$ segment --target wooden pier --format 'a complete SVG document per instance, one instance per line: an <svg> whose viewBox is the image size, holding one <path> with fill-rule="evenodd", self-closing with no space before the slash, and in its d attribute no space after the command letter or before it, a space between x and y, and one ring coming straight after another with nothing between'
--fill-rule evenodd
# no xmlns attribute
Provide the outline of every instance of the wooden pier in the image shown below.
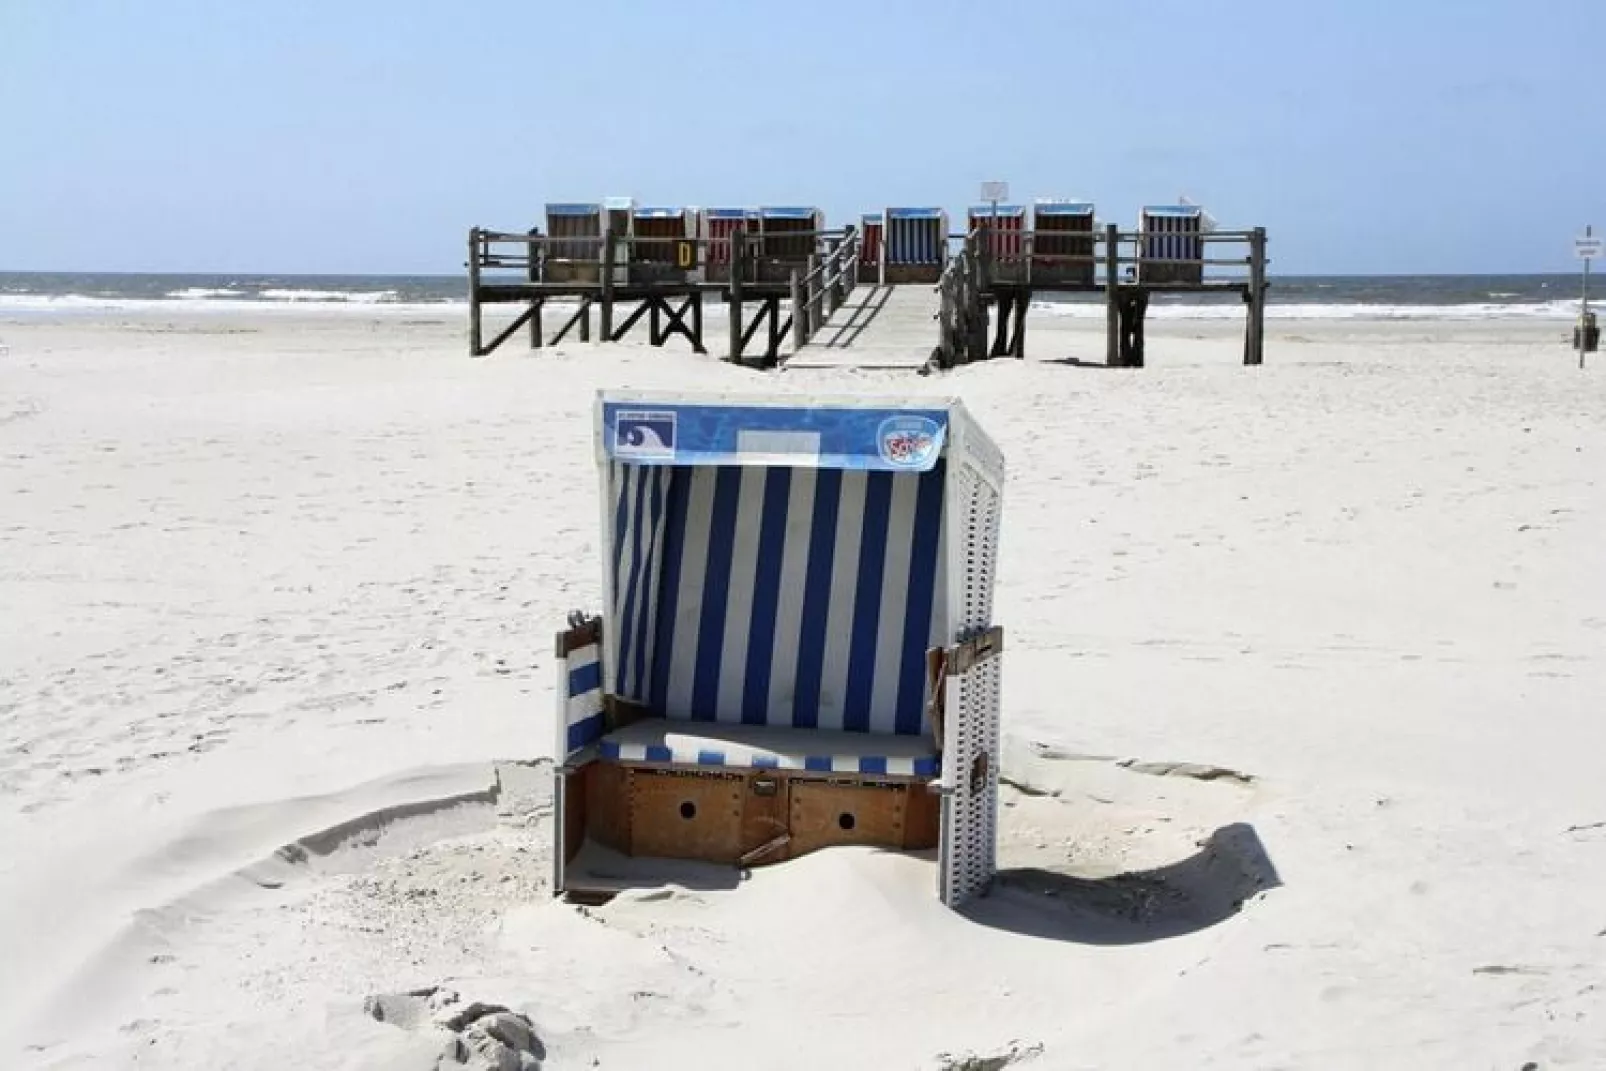
<svg viewBox="0 0 1606 1071"><path fill-rule="evenodd" d="M1267 289L1266 229L1205 232L1192 237L1204 248L1237 247L1238 255L1215 255L1184 259L1143 255L1144 235L1111 225L1084 238L1091 252L1068 255L1042 255L1035 252L1035 232L1024 232L1022 251L1005 262L989 255L988 225L984 222L961 237L939 283L941 331L930 367L943 368L1000 356L1024 357L1026 340L1026 313L1035 296L1049 294L1102 293L1106 308L1106 364L1111 367L1144 367L1144 325L1151 298L1158 294L1238 294L1247 308L1243 364L1254 367L1263 363L1265 306ZM1068 281L1066 272L1053 270L1071 264L1088 265L1100 271L1080 273L1085 281ZM1165 281L1144 282L1145 268ZM1195 278L1178 278L1191 271Z"/></svg>
<svg viewBox="0 0 1606 1071"><path fill-rule="evenodd" d="M1264 228L1160 234L1091 227L1090 210L1080 230L1012 228L1007 242L994 242L994 217L973 218L966 234L948 236L936 283L895 283L894 289L934 294L931 336L912 343L918 300L891 299L883 293L850 304L849 298L862 284L886 284L886 243L876 243L879 262L864 262L859 230L794 229L768 240L755 224L740 222L711 236L620 235L609 228L590 235L499 232L474 228L469 237L470 353L484 357L526 328L532 349L575 340L617 343L645 322L650 346L683 338L697 354L708 353L704 303L710 296L727 308L725 359L755 368L857 366L860 357L876 366L942 370L979 360L1026 355L1028 311L1035 299L1055 294L1101 294L1106 312L1106 364L1112 367L1144 367L1146 314L1156 295L1238 294L1246 309L1243 364L1263 364L1268 239ZM487 338L485 307L512 306L519 312ZM845 303L854 330L832 332L822 347L815 339ZM1189 256L1174 256L1178 237ZM902 315L877 313L889 307Z"/></svg>
<svg viewBox="0 0 1606 1071"><path fill-rule="evenodd" d="M816 252L766 257L764 244L740 228L721 238L616 236L608 232L593 238L471 229L468 256L470 354L487 356L525 328L532 348L558 344L573 333L579 342L592 341L592 310L596 309L597 341L618 343L645 319L650 346L662 346L675 336L685 339L695 353L706 353L704 301L710 295L727 306L728 360L764 368L775 367L788 346L802 348L857 286L859 236L851 226L841 231L794 231L786 235L793 251L804 242ZM485 306L522 306L516 317L487 338ZM549 337L545 317L549 305L564 307L561 322ZM702 270L717 251L722 281L707 281Z"/></svg>

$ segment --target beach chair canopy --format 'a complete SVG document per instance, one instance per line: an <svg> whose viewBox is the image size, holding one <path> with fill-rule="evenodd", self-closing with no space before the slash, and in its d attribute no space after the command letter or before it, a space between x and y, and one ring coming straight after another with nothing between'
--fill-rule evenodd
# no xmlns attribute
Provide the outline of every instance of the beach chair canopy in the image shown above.
<svg viewBox="0 0 1606 1071"><path fill-rule="evenodd" d="M967 420L957 400L901 405L856 402L633 400L605 397L599 401L598 452L605 491L606 578L611 621L606 691L668 719L916 736L931 731L925 708L925 655L950 633L950 615L942 602L947 448L956 423Z"/></svg>

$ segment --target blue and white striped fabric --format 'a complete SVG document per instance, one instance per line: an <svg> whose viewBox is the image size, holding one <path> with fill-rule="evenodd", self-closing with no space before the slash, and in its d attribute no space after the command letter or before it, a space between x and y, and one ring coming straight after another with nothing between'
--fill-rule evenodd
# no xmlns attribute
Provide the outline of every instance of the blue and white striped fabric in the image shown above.
<svg viewBox="0 0 1606 1071"><path fill-rule="evenodd" d="M1142 256L1163 260L1192 260L1202 258L1202 243L1199 237L1203 211L1193 206L1156 206L1144 208L1140 225L1143 236Z"/></svg>
<svg viewBox="0 0 1606 1071"><path fill-rule="evenodd" d="M608 564L613 603L608 617L613 627L606 632L609 694L646 707L650 701L649 684L656 640L655 620L659 604L666 518L673 468L614 463L608 466L612 557Z"/></svg>
<svg viewBox="0 0 1606 1071"><path fill-rule="evenodd" d="M603 757L610 760L827 773L877 774L890 776L935 777L940 773L940 760L933 742L917 737L822 731L803 733L737 726L708 726L704 732L681 722L648 721L635 723L608 735L599 747Z"/></svg>
<svg viewBox="0 0 1606 1071"><path fill-rule="evenodd" d="M929 265L941 263L946 246L946 218L942 210L934 208L888 208L886 212L884 243L886 251L886 263L900 265Z"/></svg>
<svg viewBox="0 0 1606 1071"><path fill-rule="evenodd" d="M944 461L924 473L727 465L689 466L608 465L615 555L609 564L612 598L608 664L610 691L666 718L727 724L914 735L925 733L925 653L941 641Z"/></svg>
<svg viewBox="0 0 1606 1071"><path fill-rule="evenodd" d="M565 757L599 740L604 733L602 665L598 645L590 644L570 652L559 667L560 695L560 757Z"/></svg>

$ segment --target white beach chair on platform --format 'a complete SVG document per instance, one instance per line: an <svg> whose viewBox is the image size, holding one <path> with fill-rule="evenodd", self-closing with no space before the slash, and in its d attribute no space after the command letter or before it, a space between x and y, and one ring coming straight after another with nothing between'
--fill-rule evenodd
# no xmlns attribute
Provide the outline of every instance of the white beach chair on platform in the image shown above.
<svg viewBox="0 0 1606 1071"><path fill-rule="evenodd" d="M604 392L597 405L606 612L574 615L559 638L556 891L580 891L585 881L567 870L587 838L625 855L688 859L747 866L781 861L833 844L866 844L901 850L939 849L939 896L955 907L985 889L994 875L1002 636L990 617L1003 483L1003 456L957 400L825 399L667 396Z"/></svg>

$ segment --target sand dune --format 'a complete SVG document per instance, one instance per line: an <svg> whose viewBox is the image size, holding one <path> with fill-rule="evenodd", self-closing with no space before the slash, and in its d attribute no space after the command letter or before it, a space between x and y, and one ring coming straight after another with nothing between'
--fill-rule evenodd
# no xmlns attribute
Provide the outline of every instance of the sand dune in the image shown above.
<svg viewBox="0 0 1606 1071"><path fill-rule="evenodd" d="M1606 887L1606 553L1606 378L1577 368L1555 324L1274 323L1264 369L1238 368L1231 324L1159 322L1145 371L1081 367L1102 353L1102 324L1033 323L1032 356L932 378L837 369L763 376L672 348L580 346L467 360L460 323L283 313L6 322L0 412L0 1034L7 1067L434 1067L440 1053L533 1023L527 1067L805 1067L1028 1067L1589 1067L1606 1065L1600 982ZM1006 450L1010 465L997 617L1007 628L1004 874L994 895L963 916L936 902L931 858L844 848L741 876L677 867L669 884L585 910L546 898L551 634L600 588L589 406L597 388L958 392Z"/></svg>

